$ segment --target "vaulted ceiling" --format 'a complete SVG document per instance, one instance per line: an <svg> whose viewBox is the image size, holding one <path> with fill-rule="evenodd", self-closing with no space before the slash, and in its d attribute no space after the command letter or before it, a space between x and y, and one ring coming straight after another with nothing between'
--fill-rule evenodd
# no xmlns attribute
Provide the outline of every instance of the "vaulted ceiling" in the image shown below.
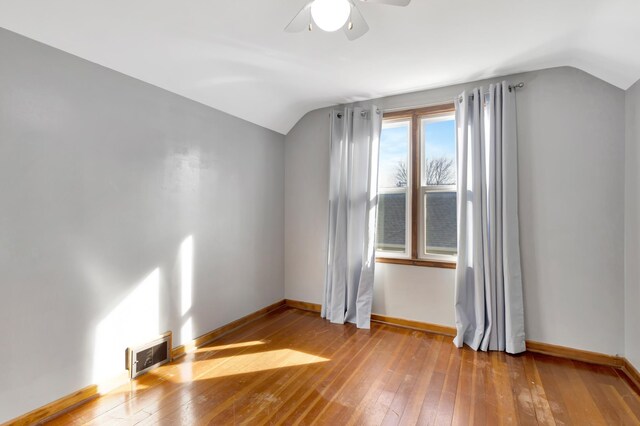
<svg viewBox="0 0 640 426"><path fill-rule="evenodd" d="M308 0L74 0L0 0L0 26L65 51L279 132L286 133L306 112L323 106L442 86L517 72L565 65L577 67L625 90L640 78L640 0L415 0L406 8L362 3L359 8L372 29L360 39L350 43L342 33L307 32L292 34L283 32L283 28Z"/></svg>

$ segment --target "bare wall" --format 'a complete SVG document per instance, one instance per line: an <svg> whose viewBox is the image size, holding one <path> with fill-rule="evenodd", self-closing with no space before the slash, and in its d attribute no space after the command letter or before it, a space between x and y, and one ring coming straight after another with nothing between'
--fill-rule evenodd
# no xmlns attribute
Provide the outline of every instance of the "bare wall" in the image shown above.
<svg viewBox="0 0 640 426"><path fill-rule="evenodd" d="M213 329L283 298L284 172L284 136L7 31L0 29L0 263L2 294L0 301L0 331L4 367L0 372L0 423L123 370L125 347L169 329L175 333L175 344Z"/></svg>
<svg viewBox="0 0 640 426"><path fill-rule="evenodd" d="M624 216L624 92L582 71L564 67L505 77L512 82L525 81L525 86L517 95L519 150L520 225L527 339L612 354L623 353L624 290L623 261ZM328 203L328 108L309 113L303 117L286 137L285 234L285 296L289 298L321 303L326 259L326 234ZM376 264L373 311L379 314L453 326L454 270L397 265ZM384 98L371 101L383 109L407 108L448 102L465 89L490 82L478 82Z"/></svg>
<svg viewBox="0 0 640 426"><path fill-rule="evenodd" d="M640 175L638 171L640 164L640 80L626 91L626 142L625 169L626 175L625 184L626 194L625 199L626 203L625 208L625 354L635 367L640 370L640 236Z"/></svg>

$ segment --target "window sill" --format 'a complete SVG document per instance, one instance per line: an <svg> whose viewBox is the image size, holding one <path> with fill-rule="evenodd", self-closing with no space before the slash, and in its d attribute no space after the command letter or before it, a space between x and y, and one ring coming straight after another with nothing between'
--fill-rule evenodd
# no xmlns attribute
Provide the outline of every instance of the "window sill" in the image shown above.
<svg viewBox="0 0 640 426"><path fill-rule="evenodd" d="M455 269L457 264L456 262L439 261L418 259L389 258L381 257L376 257L376 263L383 263L404 265L426 267L430 267L450 269Z"/></svg>

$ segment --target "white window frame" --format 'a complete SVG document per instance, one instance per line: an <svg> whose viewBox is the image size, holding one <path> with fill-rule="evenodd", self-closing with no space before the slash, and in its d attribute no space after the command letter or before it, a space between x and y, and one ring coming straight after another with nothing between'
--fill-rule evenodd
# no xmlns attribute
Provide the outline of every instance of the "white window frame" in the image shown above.
<svg viewBox="0 0 640 426"><path fill-rule="evenodd" d="M427 193L446 192L457 192L456 185L436 185L434 186L421 186L419 194L420 194L419 223L418 246L419 244L418 257L419 259L445 262L453 262L457 261L457 247L455 255L450 255L438 253L431 253L426 250L427 248L425 243L426 239L426 218L425 198Z"/></svg>
<svg viewBox="0 0 640 426"><path fill-rule="evenodd" d="M426 224L427 216L425 201L427 193L442 192L457 192L457 185L426 185L425 180L425 174L423 168L426 164L425 141L425 136L423 133L424 123L433 123L443 121L455 120L455 113L449 112L446 113L436 114L425 117L420 117L418 125L419 131L419 144L418 148L420 161L420 171L419 206L418 210L419 214L418 229L418 258L422 260L427 260L445 262L457 262L457 247L456 254L446 255L448 254L431 253L427 251L426 242ZM454 165L457 173L457 157Z"/></svg>
<svg viewBox="0 0 640 426"><path fill-rule="evenodd" d="M411 119L403 118L383 120L382 129L398 127L404 123L408 123L407 156L406 160L407 174L407 187L383 188L378 188L378 198L380 195L405 192L405 248L404 252L396 251L378 250L376 241L376 257L403 259L407 259L411 258L411 222L412 200L411 192L412 184L411 145L412 147L412 130Z"/></svg>

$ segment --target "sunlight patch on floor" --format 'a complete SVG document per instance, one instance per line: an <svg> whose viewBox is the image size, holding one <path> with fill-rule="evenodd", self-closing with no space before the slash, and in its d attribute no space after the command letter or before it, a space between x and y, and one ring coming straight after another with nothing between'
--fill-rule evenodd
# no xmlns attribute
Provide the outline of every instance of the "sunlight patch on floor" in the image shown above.
<svg viewBox="0 0 640 426"><path fill-rule="evenodd" d="M198 348L196 352L206 352L224 350L231 349L248 347L260 345L264 345L266 343L262 341L247 341L249 342L244 342L228 344L224 345L213 346L209 346L200 348Z"/></svg>
<svg viewBox="0 0 640 426"><path fill-rule="evenodd" d="M181 383L196 380L206 380L235 375L252 373L276 369L320 363L330 361L330 359L325 358L290 349L277 349L275 350L217 358L194 361L188 365L186 363L183 370L174 375L167 377L170 381ZM199 374L198 370L203 372Z"/></svg>

